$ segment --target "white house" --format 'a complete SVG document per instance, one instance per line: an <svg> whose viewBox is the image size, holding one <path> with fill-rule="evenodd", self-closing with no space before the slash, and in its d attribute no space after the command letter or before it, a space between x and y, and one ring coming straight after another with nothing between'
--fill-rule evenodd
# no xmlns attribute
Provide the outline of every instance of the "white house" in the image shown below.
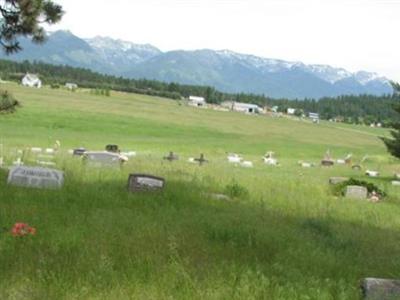
<svg viewBox="0 0 400 300"><path fill-rule="evenodd" d="M296 113L296 109L294 108L288 108L287 110L287 114L290 115L294 115Z"/></svg>
<svg viewBox="0 0 400 300"><path fill-rule="evenodd" d="M189 99L189 105L197 107L204 107L206 106L206 102L205 98L196 96L190 96Z"/></svg>
<svg viewBox="0 0 400 300"><path fill-rule="evenodd" d="M67 89L72 90L76 90L78 87L78 85L74 83L66 83L65 86Z"/></svg>
<svg viewBox="0 0 400 300"><path fill-rule="evenodd" d="M37 75L33 74L31 74L27 73L23 78L22 80L22 84L23 86L32 87L41 88L42 86L42 82Z"/></svg>
<svg viewBox="0 0 400 300"><path fill-rule="evenodd" d="M240 112L253 114L258 113L263 110L258 105L246 103L235 102L229 101L225 101L227 102L224 102L220 105L234 111Z"/></svg>

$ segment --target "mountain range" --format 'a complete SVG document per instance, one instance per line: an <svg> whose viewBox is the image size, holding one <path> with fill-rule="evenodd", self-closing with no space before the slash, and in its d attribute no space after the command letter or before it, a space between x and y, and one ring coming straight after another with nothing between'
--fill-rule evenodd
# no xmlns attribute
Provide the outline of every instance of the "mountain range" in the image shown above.
<svg viewBox="0 0 400 300"><path fill-rule="evenodd" d="M326 65L307 65L303 63L258 57L253 55L241 54L227 50L216 51L207 49L191 51L185 51L181 50L164 52L149 44L142 45L106 37L97 37L89 39L82 39L67 31L57 31L48 34L48 39L46 43L41 45L34 44L27 39L21 39L22 52L8 56L1 54L1 58L19 61L40 61L53 64L87 68L101 73L137 79L142 78L186 84L212 86L224 92L235 93L239 92L262 94L276 98L320 98L326 96L334 96L354 94L367 94L380 95L394 92L389 80L374 73L363 71L352 73L341 68L336 68Z"/></svg>

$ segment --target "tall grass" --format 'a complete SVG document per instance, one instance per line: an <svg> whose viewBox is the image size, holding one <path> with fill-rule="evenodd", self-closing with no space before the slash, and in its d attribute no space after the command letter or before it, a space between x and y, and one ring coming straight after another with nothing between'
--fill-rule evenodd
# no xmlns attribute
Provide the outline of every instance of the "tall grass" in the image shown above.
<svg viewBox="0 0 400 300"><path fill-rule="evenodd" d="M164 100L113 93L109 100L80 92L74 93L47 90L37 91L9 85L24 106L16 115L0 117L0 130L6 162L11 163L18 155L17 150L32 146L50 147L56 138L62 140L63 150L56 156L57 167L65 172L65 186L60 190L37 190L6 185L6 170L0 172L0 299L333 299L359 299L359 280L364 277L383 277L396 278L400 276L399 237L399 190L389 184L391 175L399 166L387 156L374 131L361 127L344 126L348 131L329 123L319 127L308 123L189 109ZM364 175L345 167L303 169L297 166L297 159L318 161L328 147L338 156L352 151L357 158L370 153L366 168L379 168L384 177L370 180L390 195L384 202L377 204L334 197L327 183L329 177L339 175L363 179ZM138 155L120 170L89 168L67 154L67 148L81 145L99 150L112 141L127 149L138 150ZM165 177L168 182L163 192L131 194L126 189L129 173L148 173ZM229 165L225 160L226 151L242 152L246 158L255 161L255 169L246 169ZM37 228L37 235L21 238L14 237L9 233L13 224L20 221ZM268 167L261 164L260 157L268 149L278 153L282 167ZM186 158L205 152L210 163L201 167L187 163ZM182 161L170 163L161 159L171 149L182 155ZM232 201L215 200L214 193L228 194ZM30 153L26 158L28 162L35 160Z"/></svg>

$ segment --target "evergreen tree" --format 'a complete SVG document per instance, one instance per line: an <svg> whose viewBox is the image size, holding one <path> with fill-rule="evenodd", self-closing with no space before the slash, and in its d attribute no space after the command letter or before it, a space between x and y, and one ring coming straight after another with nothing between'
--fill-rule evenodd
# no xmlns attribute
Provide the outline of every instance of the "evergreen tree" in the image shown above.
<svg viewBox="0 0 400 300"><path fill-rule="evenodd" d="M389 152L395 157L400 158L400 122L398 122L392 124L393 129L391 132L392 137L391 139L387 138L382 138ZM400 114L400 104L397 104L394 108L395 111L399 114Z"/></svg>
<svg viewBox="0 0 400 300"><path fill-rule="evenodd" d="M17 38L21 37L30 37L34 43L42 43L45 39L45 31L42 26L43 23L54 24L61 20L63 13L61 6L52 2L51 0L0 0L0 44L7 54L13 53L22 50Z"/></svg>

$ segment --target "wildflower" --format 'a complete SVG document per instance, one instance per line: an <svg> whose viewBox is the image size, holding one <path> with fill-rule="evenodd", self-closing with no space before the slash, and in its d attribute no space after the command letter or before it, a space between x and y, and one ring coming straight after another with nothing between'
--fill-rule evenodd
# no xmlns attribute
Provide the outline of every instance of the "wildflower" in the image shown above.
<svg viewBox="0 0 400 300"><path fill-rule="evenodd" d="M12 235L17 237L18 236L34 235L36 234L36 229L32 227L31 228L28 224L22 223L16 223L13 227L11 231Z"/></svg>

